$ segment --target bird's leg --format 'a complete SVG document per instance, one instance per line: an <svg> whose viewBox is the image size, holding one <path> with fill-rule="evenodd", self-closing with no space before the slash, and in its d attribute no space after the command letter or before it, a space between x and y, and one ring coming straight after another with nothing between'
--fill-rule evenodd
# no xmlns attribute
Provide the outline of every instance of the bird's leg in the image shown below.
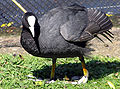
<svg viewBox="0 0 120 89"><path fill-rule="evenodd" d="M86 70L84 58L82 55L80 58L79 56L79 60L80 60L82 64L83 72L84 76L78 81L78 84L82 83L86 83L88 79L89 74L87 68Z"/></svg>
<svg viewBox="0 0 120 89"><path fill-rule="evenodd" d="M53 80L54 80L55 72L56 62L56 58L53 58L52 61L52 67L50 79Z"/></svg>

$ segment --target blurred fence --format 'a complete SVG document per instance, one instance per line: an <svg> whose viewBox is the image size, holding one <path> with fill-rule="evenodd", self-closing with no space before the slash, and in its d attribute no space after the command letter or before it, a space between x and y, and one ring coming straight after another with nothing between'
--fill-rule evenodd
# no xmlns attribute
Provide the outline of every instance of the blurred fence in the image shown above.
<svg viewBox="0 0 120 89"><path fill-rule="evenodd" d="M89 9L99 9L106 13L111 14L120 14L120 0L17 0L27 11L31 11L31 12L35 13L38 18L40 17L51 9L57 7L57 6L70 5L76 3L80 5L82 5L88 8ZM21 24L21 20L23 13L12 1L13 0L0 0L0 27L6 27L15 26L19 27Z"/></svg>

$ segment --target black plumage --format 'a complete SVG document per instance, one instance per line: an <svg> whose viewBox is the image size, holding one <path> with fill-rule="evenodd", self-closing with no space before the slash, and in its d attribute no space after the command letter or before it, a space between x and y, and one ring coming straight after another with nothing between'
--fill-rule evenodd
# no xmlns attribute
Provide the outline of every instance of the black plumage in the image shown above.
<svg viewBox="0 0 120 89"><path fill-rule="evenodd" d="M37 18L33 13L29 12L25 13L22 20L23 28L21 35L21 43L24 49L29 53L35 56L49 58L53 58L53 59L57 58L72 57L79 57L84 55L84 51L87 42L95 37L97 37L97 34L102 34L105 32L107 32L111 37L111 32L110 34L109 29L113 26L111 22L107 16L102 12L98 10L96 10L86 9L85 7L74 4L75 5L68 6L58 7L51 10L46 14L41 17L42 18ZM29 28L29 24L27 20L27 18L30 16L34 16L36 19L34 27L35 35L35 37L33 37L31 32Z"/></svg>

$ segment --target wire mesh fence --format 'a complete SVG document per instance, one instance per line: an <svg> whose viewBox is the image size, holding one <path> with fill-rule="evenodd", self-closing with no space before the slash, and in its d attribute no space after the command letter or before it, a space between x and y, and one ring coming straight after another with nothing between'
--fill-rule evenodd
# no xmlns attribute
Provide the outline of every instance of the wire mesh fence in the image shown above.
<svg viewBox="0 0 120 89"><path fill-rule="evenodd" d="M111 14L120 14L120 0L16 0L28 11L30 11L36 14L36 15L39 19L43 14L47 13L50 9L60 6L65 6L63 5L67 6L66 5L68 6L73 4L76 3L80 5L82 5L88 8L89 9L99 9L106 13ZM12 1L13 0L0 0L0 27L4 27L8 26L6 27L14 26L19 27L21 24L21 20L23 13Z"/></svg>

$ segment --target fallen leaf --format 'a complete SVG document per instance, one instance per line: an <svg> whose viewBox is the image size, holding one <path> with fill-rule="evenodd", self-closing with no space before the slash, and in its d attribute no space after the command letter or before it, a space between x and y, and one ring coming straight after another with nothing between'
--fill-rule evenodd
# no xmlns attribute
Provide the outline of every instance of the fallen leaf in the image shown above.
<svg viewBox="0 0 120 89"><path fill-rule="evenodd" d="M7 24L7 27L9 27L14 23L12 22L11 22Z"/></svg>
<svg viewBox="0 0 120 89"><path fill-rule="evenodd" d="M0 26L1 27L6 27L7 23L3 24Z"/></svg>
<svg viewBox="0 0 120 89"><path fill-rule="evenodd" d="M107 82L110 87L110 88L115 89L115 87L113 83L109 81L107 81Z"/></svg>
<svg viewBox="0 0 120 89"><path fill-rule="evenodd" d="M31 78L35 78L37 77L33 76L33 74L28 74L30 75L26 75L27 77Z"/></svg>
<svg viewBox="0 0 120 89"><path fill-rule="evenodd" d="M37 81L36 80L35 85L42 85L42 81Z"/></svg>
<svg viewBox="0 0 120 89"><path fill-rule="evenodd" d="M115 73L115 76L118 76L119 74L120 73Z"/></svg>

